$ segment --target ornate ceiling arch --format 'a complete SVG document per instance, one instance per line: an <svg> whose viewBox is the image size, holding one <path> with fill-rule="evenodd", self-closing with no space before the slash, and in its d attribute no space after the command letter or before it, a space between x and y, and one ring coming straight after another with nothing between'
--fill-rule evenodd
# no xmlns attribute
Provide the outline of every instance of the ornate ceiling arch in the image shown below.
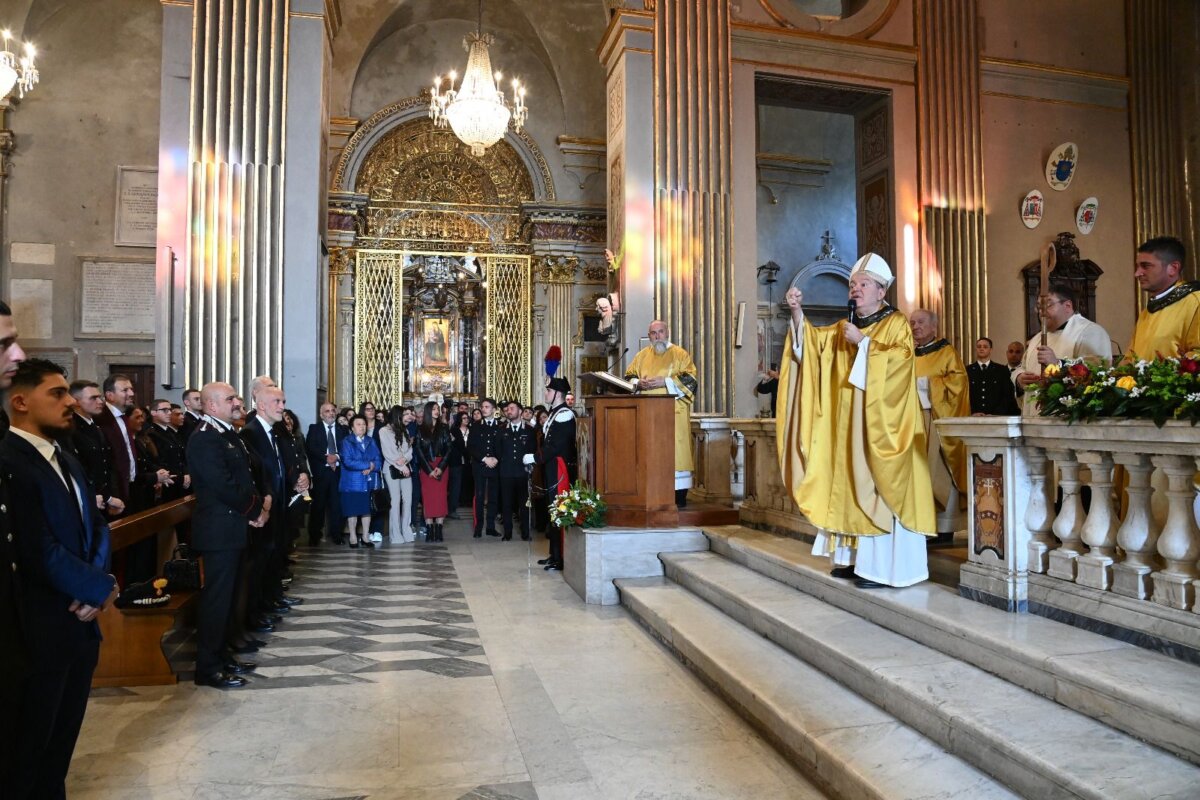
<svg viewBox="0 0 1200 800"><path fill-rule="evenodd" d="M426 113L428 98L414 97L390 105L373 114L352 136L341 153L334 176L334 189L364 193L374 200L516 206L525 201L556 199L551 171L540 149L526 132L509 133L481 157L476 157L448 130L435 128Z"/></svg>

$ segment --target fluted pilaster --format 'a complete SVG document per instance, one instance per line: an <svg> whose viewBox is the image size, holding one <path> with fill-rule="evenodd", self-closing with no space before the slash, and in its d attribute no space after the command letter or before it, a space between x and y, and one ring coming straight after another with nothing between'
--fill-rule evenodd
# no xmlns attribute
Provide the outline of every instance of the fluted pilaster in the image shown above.
<svg viewBox="0 0 1200 800"><path fill-rule="evenodd" d="M1178 37L1173 35L1177 28L1195 27L1193 3L1170 0L1137 0L1128 4L1131 138L1134 196L1135 237L1138 243L1155 236L1170 235L1182 238L1192 253L1197 243L1194 212L1188 214L1192 199L1186 187L1187 178L1194 175L1195 166L1185 159L1180 116L1182 93L1192 81L1180 81L1180 77L1195 60L1177 49Z"/></svg>
<svg viewBox="0 0 1200 800"><path fill-rule="evenodd" d="M186 385L198 385L211 380L225 380L244 388L255 374L283 374L283 163L285 59L287 49L289 0L211 0L195 3L192 47L188 265L186 273L183 355Z"/></svg>
<svg viewBox="0 0 1200 800"><path fill-rule="evenodd" d="M543 260L538 266L537 275L544 285L546 302L545 325L547 347L551 344L558 344L564 354L559 374L565 376L577 393L574 351L572 344L574 336L574 311L572 304L575 271L578 260L573 258L551 258ZM535 375L543 375L541 360L545 350L535 354ZM541 397L535 391L535 401L540 403Z"/></svg>
<svg viewBox="0 0 1200 800"><path fill-rule="evenodd" d="M697 3L692 0L659 0L655 10L655 221L655 313L670 325L672 339L691 353L699 371L699 387L695 410L727 415L733 407L733 292L731 174L730 24L728 0Z"/></svg>
<svg viewBox="0 0 1200 800"><path fill-rule="evenodd" d="M979 76L978 0L920 0L918 7L918 93L919 111L921 226L924 241L919 296L921 305L940 310L946 335L961 349L988 331L986 240Z"/></svg>

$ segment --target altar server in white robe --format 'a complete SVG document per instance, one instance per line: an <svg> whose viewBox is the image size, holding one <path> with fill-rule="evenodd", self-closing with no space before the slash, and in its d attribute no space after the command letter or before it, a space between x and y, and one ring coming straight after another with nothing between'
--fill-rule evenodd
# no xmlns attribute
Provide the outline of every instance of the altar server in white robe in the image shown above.
<svg viewBox="0 0 1200 800"><path fill-rule="evenodd" d="M1038 416L1038 407L1026 393L1027 388L1039 380L1046 365L1070 359L1080 359L1108 363L1112 356L1112 342L1105 328L1076 312L1077 301L1075 292L1069 287L1051 284L1045 312L1048 333L1046 345L1040 345L1040 333L1029 340L1021 368L1013 374L1018 395L1023 397L1023 415Z"/></svg>

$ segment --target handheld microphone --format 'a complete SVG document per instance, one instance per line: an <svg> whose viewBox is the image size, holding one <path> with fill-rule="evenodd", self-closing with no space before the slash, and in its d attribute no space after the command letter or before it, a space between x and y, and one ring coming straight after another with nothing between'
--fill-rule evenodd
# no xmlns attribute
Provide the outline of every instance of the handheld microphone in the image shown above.
<svg viewBox="0 0 1200 800"><path fill-rule="evenodd" d="M857 307L856 300L850 299L847 304L848 318L846 319L853 325Z"/></svg>
<svg viewBox="0 0 1200 800"><path fill-rule="evenodd" d="M606 371L611 373L614 366L626 355L630 347L626 346L622 352L615 357L613 359L609 364Z"/></svg>

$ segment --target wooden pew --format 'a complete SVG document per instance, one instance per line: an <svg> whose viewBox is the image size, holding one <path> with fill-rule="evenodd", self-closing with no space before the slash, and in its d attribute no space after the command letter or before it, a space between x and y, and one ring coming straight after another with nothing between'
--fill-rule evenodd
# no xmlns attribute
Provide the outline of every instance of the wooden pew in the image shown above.
<svg viewBox="0 0 1200 800"><path fill-rule="evenodd" d="M162 648L162 638L176 626L191 624L198 593L167 587L171 600L167 605L151 608L132 607L121 609L112 605L98 616L103 637L92 687L104 687L173 684L178 681ZM114 522L111 527L112 549L114 554L134 543L170 530L180 523L190 519L195 501L193 496L188 496Z"/></svg>

